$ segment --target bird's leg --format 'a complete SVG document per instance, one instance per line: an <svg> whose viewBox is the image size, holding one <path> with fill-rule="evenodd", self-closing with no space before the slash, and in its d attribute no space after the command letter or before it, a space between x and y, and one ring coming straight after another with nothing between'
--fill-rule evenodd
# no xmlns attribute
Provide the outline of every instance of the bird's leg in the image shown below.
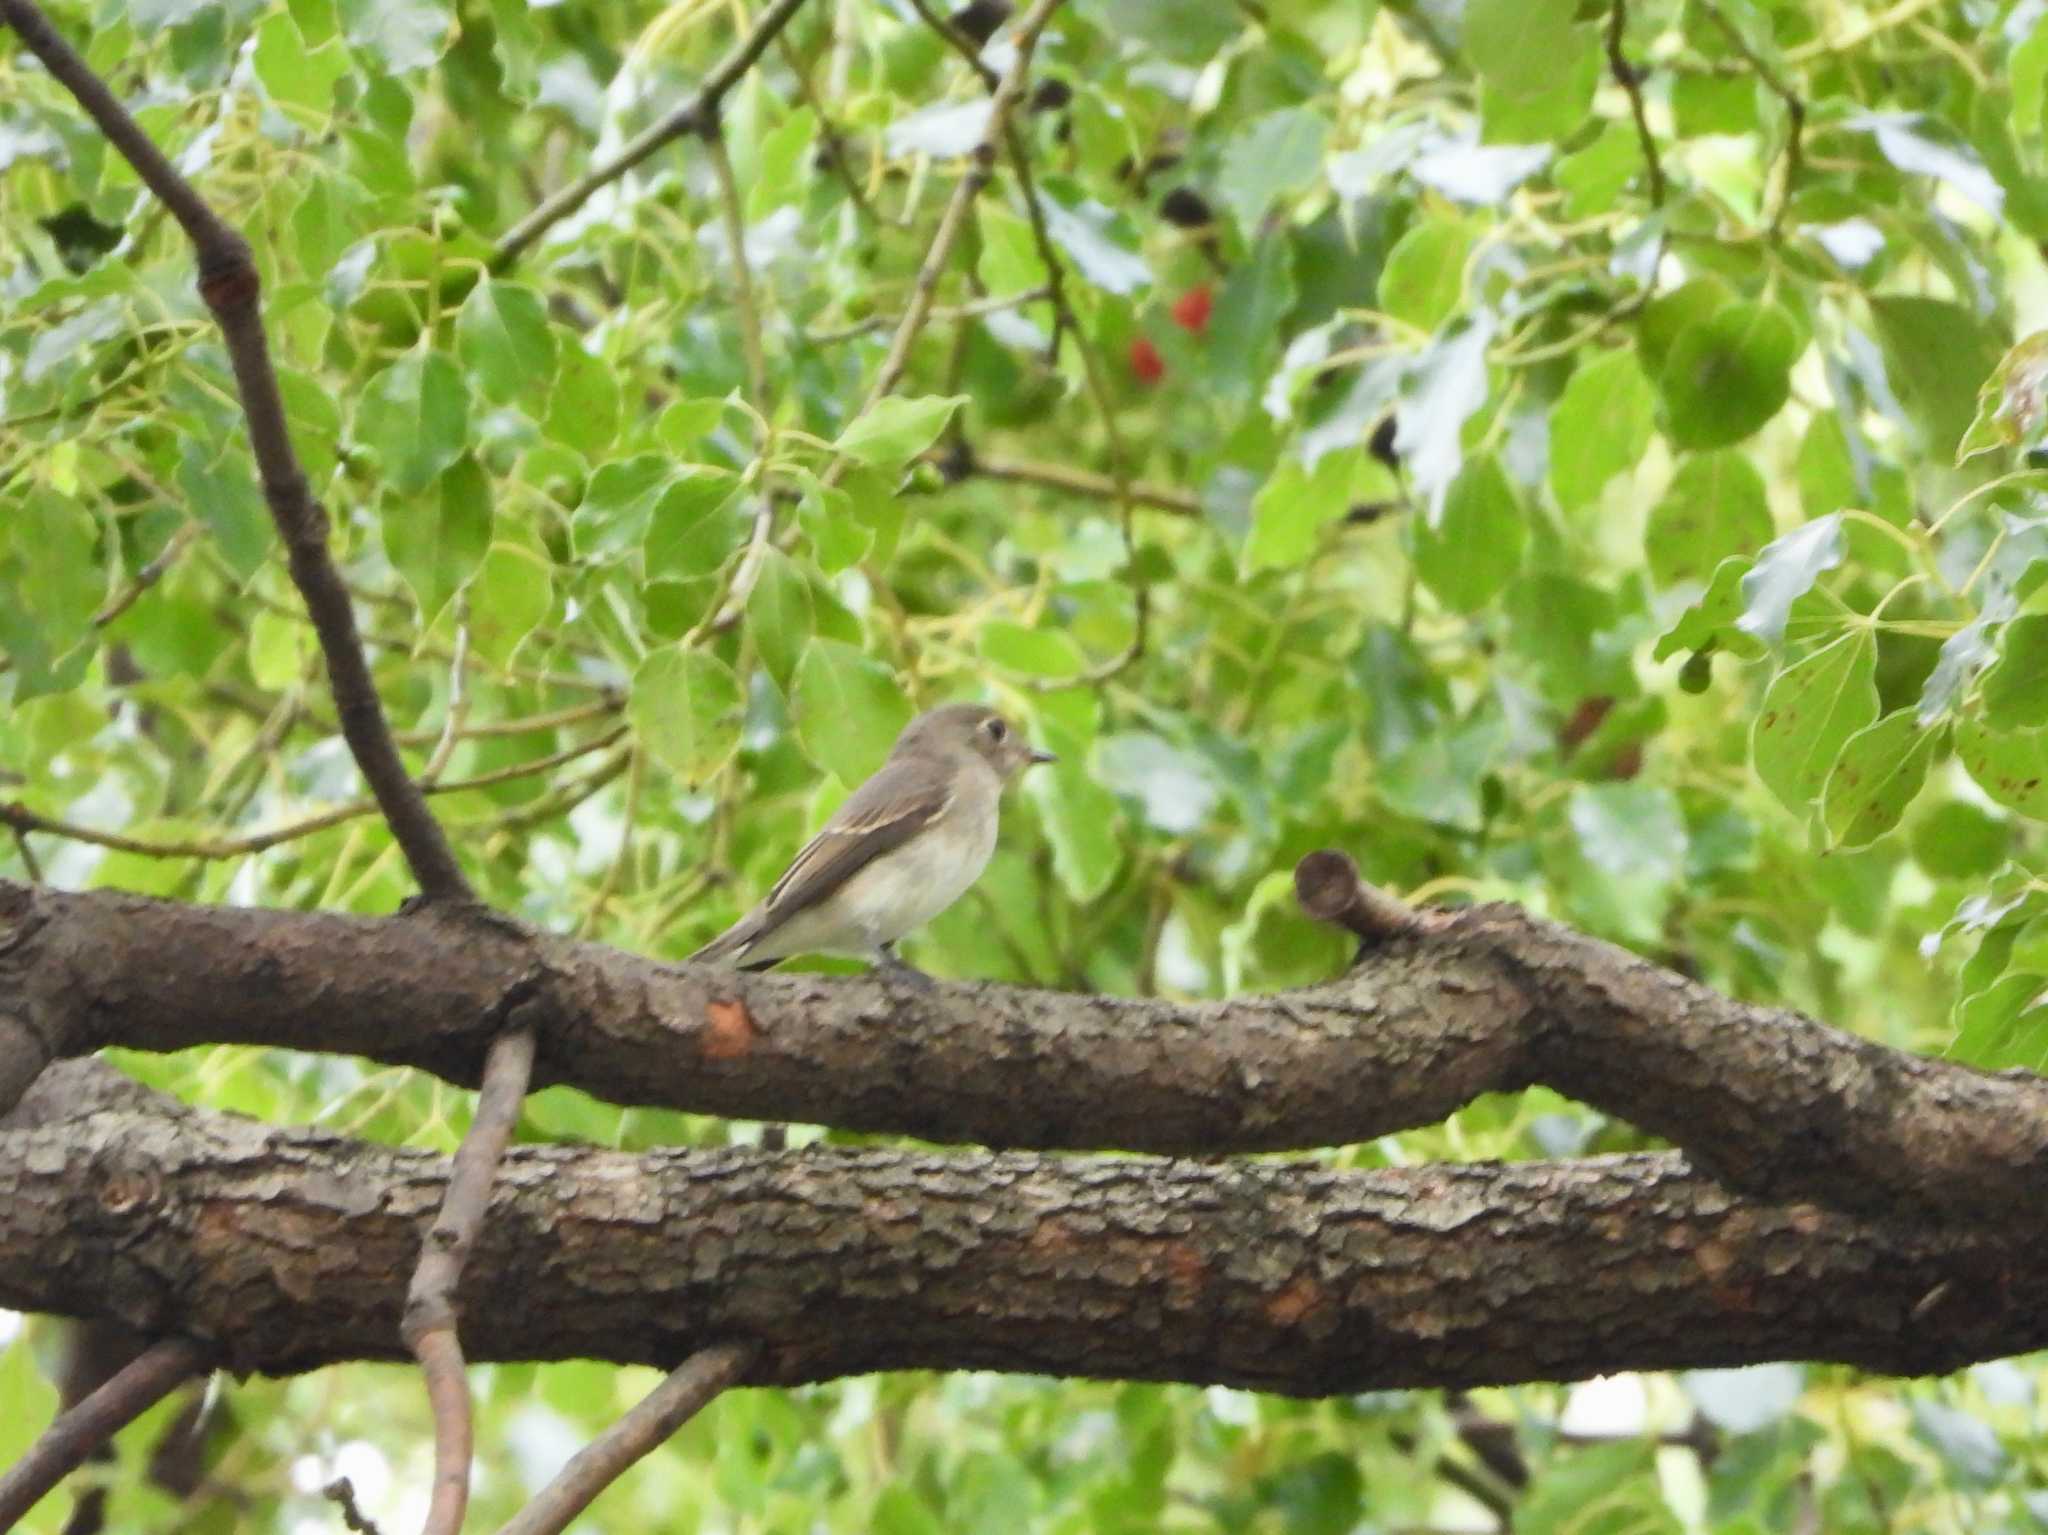
<svg viewBox="0 0 2048 1535"><path fill-rule="evenodd" d="M892 941L878 946L876 969L879 973L921 988L931 988L936 984L932 977L904 961L897 955Z"/></svg>

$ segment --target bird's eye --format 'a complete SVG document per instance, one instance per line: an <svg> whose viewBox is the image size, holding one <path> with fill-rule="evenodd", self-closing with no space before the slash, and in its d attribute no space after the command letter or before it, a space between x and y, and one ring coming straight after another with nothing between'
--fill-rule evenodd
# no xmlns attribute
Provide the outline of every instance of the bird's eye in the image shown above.
<svg viewBox="0 0 2048 1535"><path fill-rule="evenodd" d="M986 722L985 729L994 741L1000 744L1006 739L1008 732L1007 724L1001 718L992 718Z"/></svg>

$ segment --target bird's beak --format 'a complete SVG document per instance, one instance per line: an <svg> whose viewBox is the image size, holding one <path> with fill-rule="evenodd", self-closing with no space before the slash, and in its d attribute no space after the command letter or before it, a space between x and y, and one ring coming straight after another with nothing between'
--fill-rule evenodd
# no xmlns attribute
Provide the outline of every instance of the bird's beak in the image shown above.
<svg viewBox="0 0 2048 1535"><path fill-rule="evenodd" d="M1030 748L1027 753L1027 764L1049 764L1059 761L1056 754L1036 748Z"/></svg>

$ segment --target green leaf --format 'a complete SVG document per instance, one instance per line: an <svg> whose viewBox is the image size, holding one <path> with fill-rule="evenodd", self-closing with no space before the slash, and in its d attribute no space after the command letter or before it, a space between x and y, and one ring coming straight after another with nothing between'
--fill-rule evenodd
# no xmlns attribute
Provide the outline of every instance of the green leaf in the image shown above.
<svg viewBox="0 0 2048 1535"><path fill-rule="evenodd" d="M1679 1535L1684 1527L1665 1501L1656 1474L1654 1439L1639 1438L1553 1452L1516 1506L1515 1535Z"/></svg>
<svg viewBox="0 0 2048 1535"><path fill-rule="evenodd" d="M886 396L848 425L834 444L835 451L867 464L898 469L931 445L966 399L964 395L921 397Z"/></svg>
<svg viewBox="0 0 2048 1535"><path fill-rule="evenodd" d="M444 606L474 575L490 546L493 522L491 485L475 458L464 455L441 476L438 495L431 506L416 498L385 497L381 518L385 553L414 593L424 624L430 625Z"/></svg>
<svg viewBox="0 0 2048 1535"><path fill-rule="evenodd" d="M274 523L259 489L246 447L237 439L218 444L212 451L197 437L185 441L177 478L179 490L210 531L223 558L237 574L246 577L254 573L268 556L275 542Z"/></svg>
<svg viewBox="0 0 2048 1535"><path fill-rule="evenodd" d="M1976 415L1957 447L1956 464L1999 447L2032 449L2048 441L2048 331L2036 331L2010 349L1979 391Z"/></svg>
<svg viewBox="0 0 2048 1535"><path fill-rule="evenodd" d="M619 388L611 364L587 352L578 342L567 342L560 347L560 361L545 426L547 436L588 456L595 456L610 446L617 434L621 404Z"/></svg>
<svg viewBox="0 0 2048 1535"><path fill-rule="evenodd" d="M1673 341L1659 380L1669 418L1672 444L1685 449L1719 448L1747 437L1775 416L1790 395L1790 371L1803 347L1799 331L1783 310L1768 304L1735 303L1685 327Z"/></svg>
<svg viewBox="0 0 2048 1535"><path fill-rule="evenodd" d="M1956 754L1972 778L1993 801L2034 820L2048 820L2048 730L1997 731L1976 717L1966 715L1956 721Z"/></svg>
<svg viewBox="0 0 2048 1535"><path fill-rule="evenodd" d="M1773 525L1762 477L1742 453L1720 450L1690 457L1681 463L1667 491L1647 519L1644 543L1648 568L1659 587L1669 587L1685 581L1705 581L1725 557L1760 550L1771 538Z"/></svg>
<svg viewBox="0 0 2048 1535"><path fill-rule="evenodd" d="M742 511L743 497L737 475L691 464L667 484L653 505L644 545L644 567L648 580L690 580L714 574L746 539L749 521Z"/></svg>
<svg viewBox="0 0 2048 1535"><path fill-rule="evenodd" d="M57 1393L37 1366L32 1328L22 1328L0 1351L0 1400L9 1403L9 1412L0 1415L0 1464L16 1466L62 1407ZM31 1506L23 1530L56 1529L75 1495L60 1489L52 1492ZM35 1514L39 1509L45 1522L40 1522Z"/></svg>
<svg viewBox="0 0 2048 1535"><path fill-rule="evenodd" d="M1002 669L1035 677L1060 678L1077 676L1086 670L1086 659L1068 635L1052 630L1031 628L1005 620L990 620L981 625L977 634L977 649L984 660Z"/></svg>
<svg viewBox="0 0 2048 1535"><path fill-rule="evenodd" d="M1979 386L1998 368L2002 338L1968 309L1950 301L1915 295L1887 295L1870 299L1870 309L1892 390L1925 433L1928 452L1941 460L1954 456L1975 415Z"/></svg>
<svg viewBox="0 0 2048 1535"><path fill-rule="evenodd" d="M1764 646L1736 626L1744 610L1742 584L1755 563L1746 557L1730 556L1717 565L1705 592L1658 641L1653 651L1653 659L1661 662L1685 650L1703 654L1725 645L1734 654L1752 658L1764 654Z"/></svg>
<svg viewBox="0 0 2048 1535"><path fill-rule="evenodd" d="M1992 728L2003 730L2048 725L2048 614L2025 613L2003 625L1998 661L1983 675L1981 697L1984 719Z"/></svg>
<svg viewBox="0 0 2048 1535"><path fill-rule="evenodd" d="M2002 975L1996 982L1966 999L1956 1010L1957 1033L1945 1054L1950 1058L1989 1072L2017 1068L2038 1073L2048 1062L2048 977L2038 972L2019 971Z"/></svg>
<svg viewBox="0 0 2048 1535"><path fill-rule="evenodd" d="M1848 739L1876 719L1879 705L1875 682L1875 641L1869 629L1859 628L1777 674L1767 689L1752 732L1752 750L1757 774L1787 808L1801 816L1819 796Z"/></svg>
<svg viewBox="0 0 2048 1535"><path fill-rule="evenodd" d="M1236 12L1206 0L1086 0L1079 8L1110 36L1125 37L1176 62L1193 65L1208 64L1245 25Z"/></svg>
<svg viewBox="0 0 2048 1535"><path fill-rule="evenodd" d="M1918 723L1916 708L1898 709L1847 739L1826 782L1823 818L1832 841L1844 847L1862 847L1895 828L1918 793L1946 735L1940 727L1923 729Z"/></svg>
<svg viewBox="0 0 2048 1535"><path fill-rule="evenodd" d="M391 75L400 75L427 68L438 60L448 40L453 21L452 9L438 0L335 0L351 47L374 56Z"/></svg>
<svg viewBox="0 0 2048 1535"><path fill-rule="evenodd" d="M1461 27L1466 54L1487 84L1515 96L1536 95L1553 85L1560 60L1573 54L1573 0L1470 0Z"/></svg>
<svg viewBox="0 0 2048 1535"><path fill-rule="evenodd" d="M1320 114L1300 108L1288 108L1261 116L1239 130L1223 146L1217 185L1222 198L1248 236L1253 233L1269 207L1308 186L1319 176L1329 125Z"/></svg>
<svg viewBox="0 0 2048 1535"><path fill-rule="evenodd" d="M1631 351L1617 348L1576 369L1551 414L1550 483L1561 507L1568 512L1594 501L1611 478L1634 467L1647 447L1655 426L1655 400Z"/></svg>
<svg viewBox="0 0 2048 1535"><path fill-rule="evenodd" d="M1410 519L1416 575L1447 608L1463 614L1478 611L1501 593L1519 570L1527 537L1525 518L1509 480L1496 457L1491 454L1467 461L1445 495L1440 521L1433 528L1427 519Z"/></svg>
<svg viewBox="0 0 2048 1535"><path fill-rule="evenodd" d="M911 715L910 705L890 670L849 644L816 637L808 645L797 667L790 705L800 745L813 762L849 785L860 783L882 764Z"/></svg>
<svg viewBox="0 0 2048 1535"><path fill-rule="evenodd" d="M471 584L471 612L472 644L484 657L504 665L548 615L554 602L552 568L540 552L502 539L490 545Z"/></svg>
<svg viewBox="0 0 2048 1535"><path fill-rule="evenodd" d="M737 750L744 718L744 694L737 677L723 661L701 649L669 646L651 652L639 665L633 676L627 714L638 739L660 761L690 785L697 785L720 770Z"/></svg>
<svg viewBox="0 0 2048 1535"><path fill-rule="evenodd" d="M1380 308L1428 333L1433 331L1455 310L1461 298L1465 264L1478 234L1475 224L1455 216L1426 219L1409 228L1388 254L1379 279Z"/></svg>
<svg viewBox="0 0 2048 1535"><path fill-rule="evenodd" d="M349 73L349 57L344 47L332 38L317 48L310 48L293 17L283 11L270 15L257 30L252 64L269 97L283 105L296 106L322 116L332 111L334 85Z"/></svg>
<svg viewBox="0 0 2048 1535"><path fill-rule="evenodd" d="M524 285L493 278L475 287L464 300L456 322L457 346L464 363L478 379L484 396L499 404L509 404L532 392L544 392L552 385L556 358L556 345L540 293Z"/></svg>
<svg viewBox="0 0 2048 1535"><path fill-rule="evenodd" d="M1581 866L1570 887L1573 906L1589 925L1629 941L1650 944L1662 940L1664 919L1684 878L1688 840L1684 817L1671 790L1661 786L1633 783L1584 785L1573 791L1567 814Z"/></svg>
<svg viewBox="0 0 2048 1535"><path fill-rule="evenodd" d="M1934 877L1963 879L1989 876L2007 860L2012 840L2012 825L1974 804L1960 800L1948 800L1918 819L1912 833L1911 843L1914 860Z"/></svg>
<svg viewBox="0 0 2048 1535"><path fill-rule="evenodd" d="M1841 565L1844 555L1842 520L1838 513L1808 522L1768 544L1740 580L1744 607L1736 627L1769 646L1781 642L1793 603L1810 591L1820 575Z"/></svg>
<svg viewBox="0 0 2048 1535"><path fill-rule="evenodd" d="M415 349L371 379L358 408L355 433L360 441L378 454L387 484L402 495L423 490L460 457L468 443L469 397L461 372L450 358L440 352Z"/></svg>
<svg viewBox="0 0 2048 1535"><path fill-rule="evenodd" d="M687 469L703 487L722 482L729 493L734 481L728 476L696 466L679 466L661 454L645 453L603 464L590 475L570 523L575 555L580 559L605 559L639 547L645 542L656 503Z"/></svg>
<svg viewBox="0 0 2048 1535"><path fill-rule="evenodd" d="M1327 453L1311 471L1291 456L1274 471L1252 504L1252 527L1241 558L1246 572L1299 565L1315 550L1319 529L1343 516L1355 504L1392 494L1392 479L1361 449L1353 448Z"/></svg>
<svg viewBox="0 0 2048 1535"><path fill-rule="evenodd" d="M756 650L777 685L786 690L815 626L814 604L808 578L792 559L770 544L761 551L761 564L747 603L747 625Z"/></svg>

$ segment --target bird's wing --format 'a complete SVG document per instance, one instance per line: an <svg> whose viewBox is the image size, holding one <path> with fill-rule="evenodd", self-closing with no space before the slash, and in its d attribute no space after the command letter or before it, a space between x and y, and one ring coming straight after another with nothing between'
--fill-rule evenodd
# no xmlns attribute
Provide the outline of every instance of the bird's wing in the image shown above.
<svg viewBox="0 0 2048 1535"><path fill-rule="evenodd" d="M903 845L943 813L952 796L946 784L918 775L909 780L883 771L860 786L796 856L762 902L737 923L690 958L698 963L740 957L797 913L828 898L870 862Z"/></svg>
<svg viewBox="0 0 2048 1535"><path fill-rule="evenodd" d="M873 860L900 847L942 815L953 795L949 784L925 778L907 783L891 774L881 772L859 787L800 851L763 902L762 912L772 925L827 898Z"/></svg>

